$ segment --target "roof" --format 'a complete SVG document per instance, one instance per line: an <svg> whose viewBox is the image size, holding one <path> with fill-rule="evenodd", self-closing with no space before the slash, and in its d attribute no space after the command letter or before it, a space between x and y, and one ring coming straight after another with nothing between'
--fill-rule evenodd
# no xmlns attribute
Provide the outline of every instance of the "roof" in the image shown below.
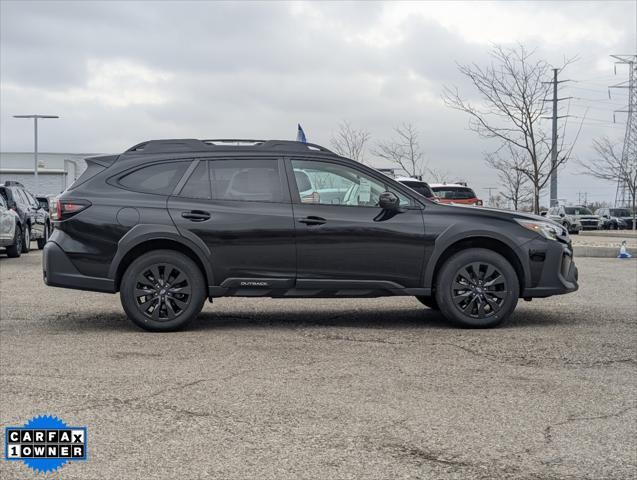
<svg viewBox="0 0 637 480"><path fill-rule="evenodd" d="M424 181L416 178L410 177L396 177L393 179L400 182L407 181L417 182L424 183L428 183Z"/></svg>

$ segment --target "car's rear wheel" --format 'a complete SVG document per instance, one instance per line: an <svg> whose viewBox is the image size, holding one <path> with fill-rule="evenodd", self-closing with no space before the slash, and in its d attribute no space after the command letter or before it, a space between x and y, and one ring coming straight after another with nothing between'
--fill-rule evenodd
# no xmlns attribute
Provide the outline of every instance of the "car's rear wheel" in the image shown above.
<svg viewBox="0 0 637 480"><path fill-rule="evenodd" d="M22 230L20 226L16 224L14 235L14 243L11 245L6 247L6 252L8 257L12 258L16 258L21 256L22 250L22 238L23 240Z"/></svg>
<svg viewBox="0 0 637 480"><path fill-rule="evenodd" d="M38 249L42 250L44 247L48 239L49 235L49 230L48 225L45 225L44 233L43 238L38 239L37 242Z"/></svg>
<svg viewBox="0 0 637 480"><path fill-rule="evenodd" d="M29 253L30 249L31 236L30 233L30 227L26 224L22 235L22 253Z"/></svg>
<svg viewBox="0 0 637 480"><path fill-rule="evenodd" d="M436 284L436 300L446 318L465 327L482 328L494 327L508 319L515 308L519 297L519 282L515 270L505 258L491 250L477 248L462 251L454 255L445 262L439 273Z"/></svg>
<svg viewBox="0 0 637 480"><path fill-rule="evenodd" d="M180 329L199 314L203 306L206 296L205 280L198 266L186 255L170 250L156 250L143 255L134 261L127 269L122 278L120 293L121 303L129 318L140 327L152 331L170 331Z"/></svg>
<svg viewBox="0 0 637 480"><path fill-rule="evenodd" d="M433 296L417 296L416 298L424 305L429 308L435 310L440 310L440 307L439 307L435 297Z"/></svg>

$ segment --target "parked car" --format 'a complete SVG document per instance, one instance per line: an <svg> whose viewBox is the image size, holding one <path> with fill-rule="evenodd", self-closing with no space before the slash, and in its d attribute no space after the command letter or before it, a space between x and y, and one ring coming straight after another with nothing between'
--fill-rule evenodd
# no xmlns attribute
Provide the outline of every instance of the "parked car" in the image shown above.
<svg viewBox="0 0 637 480"><path fill-rule="evenodd" d="M478 199L476 195L472 189L464 185L458 184L429 184L433 192L439 199L439 203L448 204L455 204L481 206L483 205L482 200Z"/></svg>
<svg viewBox="0 0 637 480"><path fill-rule="evenodd" d="M510 317L520 297L528 299L577 291L577 270L568 233L561 225L534 215L433 203L408 187L363 164L339 156L317 145L289 141L189 140L153 140L135 146L120 155L88 158L86 171L58 199L59 218L43 255L43 277L46 285L119 294L124 310L133 322L147 330L166 331L182 327L199 313L206 298L236 296L337 298L411 295L430 308L439 309L448 319L468 327L494 327ZM339 203L321 196L321 190L347 187Z"/></svg>
<svg viewBox="0 0 637 480"><path fill-rule="evenodd" d="M22 252L22 236L19 225L19 218L17 214L14 210L8 208L4 197L0 194L0 247L4 247L8 257L19 257Z"/></svg>
<svg viewBox="0 0 637 480"><path fill-rule="evenodd" d="M565 227L570 234L578 234L582 229L582 225L578 217L570 213L568 213L564 206L555 206L557 207L552 207L547 211L545 216L558 223Z"/></svg>
<svg viewBox="0 0 637 480"><path fill-rule="evenodd" d="M6 181L0 188L0 194L4 197L8 207L16 212L19 218L19 226L22 236L22 253L28 253L30 249L30 244L32 240L36 240L39 249L43 249L48 238L49 232L47 226L49 222L49 215L47 211L41 207L35 196L28 191L24 187L20 182L12 181Z"/></svg>
<svg viewBox="0 0 637 480"><path fill-rule="evenodd" d="M567 206L563 207L565 213L570 216L579 220L582 226L582 230L594 230L598 229L600 225L600 221L599 216L595 215L588 207L576 205L577 206Z"/></svg>
<svg viewBox="0 0 637 480"><path fill-rule="evenodd" d="M56 201L57 195L37 195L36 198L42 208L48 212L48 219L47 226L49 235L53 228L51 221L56 215Z"/></svg>
<svg viewBox="0 0 637 480"><path fill-rule="evenodd" d="M439 198L435 195L428 183L418 179L409 177L396 177L395 180L407 186L421 195L435 202L439 202Z"/></svg>
<svg viewBox="0 0 637 480"><path fill-rule="evenodd" d="M630 209L626 208L600 208L594 213L600 217L600 229L606 229L616 230L619 229L633 229L633 214Z"/></svg>

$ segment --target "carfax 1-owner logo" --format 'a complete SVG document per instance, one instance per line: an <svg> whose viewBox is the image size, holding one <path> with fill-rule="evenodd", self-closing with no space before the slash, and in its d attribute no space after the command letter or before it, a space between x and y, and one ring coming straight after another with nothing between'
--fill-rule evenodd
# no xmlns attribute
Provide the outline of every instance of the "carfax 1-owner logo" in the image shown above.
<svg viewBox="0 0 637 480"><path fill-rule="evenodd" d="M11 427L5 427L5 459L11 461L21 461L38 473L46 473L56 471L67 462L87 459L87 427L80 427L68 426L59 418L51 416L37 416L26 422L23 426Z"/></svg>

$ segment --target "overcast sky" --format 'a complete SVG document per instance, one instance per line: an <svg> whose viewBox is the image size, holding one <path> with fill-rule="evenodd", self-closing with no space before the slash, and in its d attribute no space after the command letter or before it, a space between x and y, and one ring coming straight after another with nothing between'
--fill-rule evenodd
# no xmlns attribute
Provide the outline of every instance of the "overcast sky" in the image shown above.
<svg viewBox="0 0 637 480"><path fill-rule="evenodd" d="M486 187L498 187L492 173L484 164L482 155L498 146L467 130L467 117L441 104L442 86L455 84L469 97L475 94L457 72L456 62L486 64L492 43L512 46L520 43L537 50L537 56L558 67L564 57L580 57L562 76L574 81L562 84L560 96L571 96L570 115L587 116L575 153L580 159L591 155L591 139L605 134L622 140L626 115L618 114L614 125L612 111L625 105L626 91L614 90L609 102L607 85L627 80L625 65L614 74L611 54L631 54L637 51L637 0L592 2L430 2L318 3L122 2L0 1L1 36L0 53L0 151L32 151L32 125L11 115L33 113L61 115L61 119L41 122L40 150L54 152L119 152L140 141L155 138L295 138L297 121L303 125L309 141L328 146L340 120L370 131L373 142L390 137L394 125L409 121L417 127L430 166L466 180L486 199ZM589 200L612 200L615 187L578 174L580 169L573 160L561 173L560 198L577 201L577 192L587 191ZM573 117L568 133L574 135L578 119Z"/></svg>

